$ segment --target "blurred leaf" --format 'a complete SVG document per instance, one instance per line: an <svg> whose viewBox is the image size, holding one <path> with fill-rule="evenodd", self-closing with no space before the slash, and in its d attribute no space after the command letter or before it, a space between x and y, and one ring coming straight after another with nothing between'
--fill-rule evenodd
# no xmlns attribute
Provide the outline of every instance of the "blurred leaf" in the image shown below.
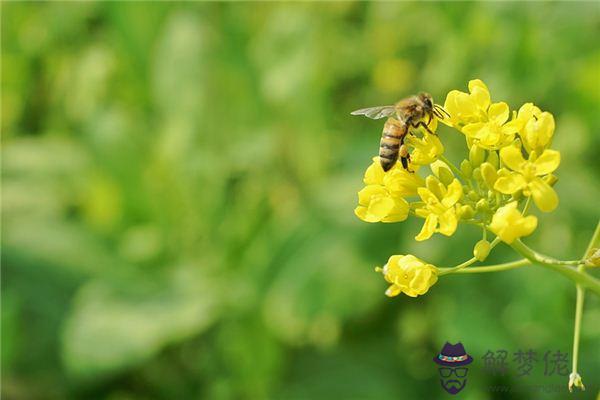
<svg viewBox="0 0 600 400"><path fill-rule="evenodd" d="M136 364L154 355L166 345L200 333L211 325L217 316L219 295L213 281L202 275L193 266L180 266L173 269L159 282L149 282L142 277L129 281L118 287L108 281L94 280L82 286L75 298L73 309L65 324L63 336L63 358L66 366L73 375L82 378L91 378L99 374L111 373Z"/></svg>

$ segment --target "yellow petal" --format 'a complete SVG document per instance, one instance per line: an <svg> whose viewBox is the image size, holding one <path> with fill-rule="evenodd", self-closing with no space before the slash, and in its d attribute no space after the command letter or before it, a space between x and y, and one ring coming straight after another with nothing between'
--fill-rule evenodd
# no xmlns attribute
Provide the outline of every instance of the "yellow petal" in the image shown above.
<svg viewBox="0 0 600 400"><path fill-rule="evenodd" d="M462 196L463 192L461 183L455 178L452 183L448 187L447 193L441 201L444 206L448 208L454 205Z"/></svg>
<svg viewBox="0 0 600 400"><path fill-rule="evenodd" d="M500 125L504 124L508 120L509 114L509 109L508 105L504 102L498 102L500 103L495 103L490 106L488 112L488 117L490 121L493 121Z"/></svg>
<svg viewBox="0 0 600 400"><path fill-rule="evenodd" d="M558 203L558 197L555 191L545 182L541 178L537 178L529 183L529 188L534 201L536 205L541 211L545 212L549 212L553 210L557 207Z"/></svg>
<svg viewBox="0 0 600 400"><path fill-rule="evenodd" d="M424 181L420 176L415 173L411 173L402 168L396 168L388 172L383 179L383 182L389 191L396 195L403 196L417 195L417 188L424 185Z"/></svg>
<svg viewBox="0 0 600 400"><path fill-rule="evenodd" d="M532 103L526 103L519 109L518 114L518 118L524 122L526 122L533 118L534 116L538 117L541 113L541 110L536 106Z"/></svg>
<svg viewBox="0 0 600 400"><path fill-rule="evenodd" d="M451 209L439 216L439 227L438 231L444 235L450 236L456 231L457 225L457 218L454 209Z"/></svg>
<svg viewBox="0 0 600 400"><path fill-rule="evenodd" d="M394 202L394 206L382 220L382 222L390 223L393 222L398 222L406 220L408 216L409 212L409 205L407 201L401 197L394 196L390 198L392 198Z"/></svg>
<svg viewBox="0 0 600 400"><path fill-rule="evenodd" d="M367 217L367 207L363 206L359 206L355 208L354 212L357 217L366 222L378 222L375 220L368 220Z"/></svg>
<svg viewBox="0 0 600 400"><path fill-rule="evenodd" d="M364 183L367 185L382 185L385 174L379 160L379 157L373 158L373 163L369 166L365 172L364 177Z"/></svg>
<svg viewBox="0 0 600 400"><path fill-rule="evenodd" d="M358 201L360 205L364 206L368 206L370 202L372 197L377 196L386 196L387 192L383 186L377 185L368 185L358 192Z"/></svg>
<svg viewBox="0 0 600 400"><path fill-rule="evenodd" d="M439 201L437 197L428 189L424 187L421 187L417 189L419 195L424 203L428 205L438 205Z"/></svg>
<svg viewBox="0 0 600 400"><path fill-rule="evenodd" d="M523 166L525 162L520 149L514 146L508 146L500 149L500 156L505 165L514 171L520 171Z"/></svg>
<svg viewBox="0 0 600 400"><path fill-rule="evenodd" d="M473 123L465 125L462 129L462 132L469 137L473 138L477 138L481 136L480 132L486 127L486 124L482 122L476 122L478 123Z"/></svg>
<svg viewBox="0 0 600 400"><path fill-rule="evenodd" d="M475 79L470 81L468 85L471 96L478 107L486 111L490 103L490 94L488 89L486 85L479 79Z"/></svg>
<svg viewBox="0 0 600 400"><path fill-rule="evenodd" d="M418 269L415 273L413 278L409 281L409 287L413 290L415 294L422 294L426 292L429 287L429 282L432 274L432 270L427 267L423 267Z"/></svg>
<svg viewBox="0 0 600 400"><path fill-rule="evenodd" d="M446 191L446 189L444 185L440 182L438 178L432 175L430 175L425 179L427 189L438 199L442 199L443 198Z"/></svg>
<svg viewBox="0 0 600 400"><path fill-rule="evenodd" d="M389 215L390 211L394 208L395 204L394 200L388 196L376 196L372 197L367 211L367 215L381 220Z"/></svg>
<svg viewBox="0 0 600 400"><path fill-rule="evenodd" d="M524 178L521 174L514 172L507 176L499 177L496 181L494 185L494 189L502 193L507 194L512 194L522 189L526 186L526 182Z"/></svg>
<svg viewBox="0 0 600 400"><path fill-rule="evenodd" d="M387 297L392 297L396 296L401 293L401 288L398 286L394 284L387 289L385 293Z"/></svg>
<svg viewBox="0 0 600 400"><path fill-rule="evenodd" d="M517 222L518 227L519 237L526 236L530 235L536 229L537 225L537 217L533 216L528 216L521 219L521 220Z"/></svg>
<svg viewBox="0 0 600 400"><path fill-rule="evenodd" d="M458 122L458 116L460 112L458 105L457 98L461 93L460 91L456 90L452 90L447 94L446 99L444 104L444 108L450 115L450 122L445 120L441 121L452 126L454 121L454 123Z"/></svg>
<svg viewBox="0 0 600 400"><path fill-rule="evenodd" d="M438 219L436 215L432 213L432 214L428 215L422 228L419 234L414 239L418 241L423 241L429 239L433 234L438 223Z"/></svg>
<svg viewBox="0 0 600 400"><path fill-rule="evenodd" d="M560 163L560 154L558 151L547 149L538 157L534 163L536 168L536 175L540 176L548 174L552 172L557 169Z"/></svg>
<svg viewBox="0 0 600 400"><path fill-rule="evenodd" d="M423 218L426 218L430 213L431 215L431 210L430 210L427 208L417 208L415 211L416 216Z"/></svg>
<svg viewBox="0 0 600 400"><path fill-rule="evenodd" d="M489 189L493 188L496 181L498 177L498 175L496 170L492 164L488 162L484 162L484 163L480 165L480 169L482 177Z"/></svg>

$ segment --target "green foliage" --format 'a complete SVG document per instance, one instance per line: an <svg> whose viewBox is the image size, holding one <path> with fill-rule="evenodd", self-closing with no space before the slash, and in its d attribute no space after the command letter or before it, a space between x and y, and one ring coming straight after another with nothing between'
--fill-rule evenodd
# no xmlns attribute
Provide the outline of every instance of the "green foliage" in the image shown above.
<svg viewBox="0 0 600 400"><path fill-rule="evenodd" d="M447 277L421 299L385 298L386 283L372 270L394 253L414 253L443 268L470 257L478 232L465 230L448 240L413 243L418 226L369 225L352 215L361 174L376 153L382 124L348 116L356 108L388 103L424 89L440 102L449 89L462 88L470 78L481 78L514 108L530 98L555 115L557 124L554 145L564 156L556 189L562 202L555 214L543 215L531 244L548 254L571 259L582 254L598 216L600 64L597 5L590 3L184 3L2 3L2 396L13 399L49 398L169 399L178 398L435 398L443 396L430 359L446 340L463 342L470 353L483 354L488 348L570 350L574 293L569 282L534 268L501 273L492 283L488 276ZM583 328L581 370L586 372L587 393L597 393L600 364L598 299L590 298ZM491 377L480 374L469 381L467 398L494 398L487 390ZM442 129L449 155L465 140ZM507 261L511 253L499 251L488 258L489 263Z"/></svg>

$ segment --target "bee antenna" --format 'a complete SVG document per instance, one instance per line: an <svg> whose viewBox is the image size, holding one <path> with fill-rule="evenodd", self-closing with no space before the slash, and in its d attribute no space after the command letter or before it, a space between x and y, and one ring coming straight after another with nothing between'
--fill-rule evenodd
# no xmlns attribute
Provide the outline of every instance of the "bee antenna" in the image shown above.
<svg viewBox="0 0 600 400"><path fill-rule="evenodd" d="M438 112L443 113L450 118L450 114L441 106L439 104L435 104L434 107ZM442 119L444 118L442 115Z"/></svg>

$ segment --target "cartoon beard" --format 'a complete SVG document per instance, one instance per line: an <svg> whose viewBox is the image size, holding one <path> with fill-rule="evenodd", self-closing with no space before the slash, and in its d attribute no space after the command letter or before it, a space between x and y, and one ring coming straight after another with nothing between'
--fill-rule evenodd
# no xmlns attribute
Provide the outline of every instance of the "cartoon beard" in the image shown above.
<svg viewBox="0 0 600 400"><path fill-rule="evenodd" d="M442 387L449 393L454 395L461 391L464 387L466 383L466 379L460 380L455 379L443 380L442 378L441 383Z"/></svg>

